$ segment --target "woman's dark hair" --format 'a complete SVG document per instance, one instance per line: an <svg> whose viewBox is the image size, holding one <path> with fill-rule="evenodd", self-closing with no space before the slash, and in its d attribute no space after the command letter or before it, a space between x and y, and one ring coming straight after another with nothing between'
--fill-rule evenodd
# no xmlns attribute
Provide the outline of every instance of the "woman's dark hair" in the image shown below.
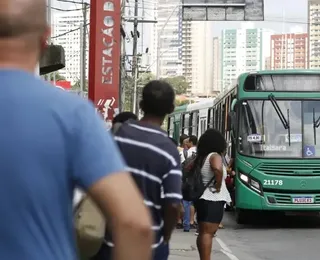
<svg viewBox="0 0 320 260"><path fill-rule="evenodd" d="M198 142L197 149L197 160L196 158L197 163L201 163L202 164L203 162L209 154L214 152L219 154L221 155L225 152L227 145L226 146L226 141L223 135L218 131L214 129L209 129L205 131L205 132L200 138Z"/></svg>

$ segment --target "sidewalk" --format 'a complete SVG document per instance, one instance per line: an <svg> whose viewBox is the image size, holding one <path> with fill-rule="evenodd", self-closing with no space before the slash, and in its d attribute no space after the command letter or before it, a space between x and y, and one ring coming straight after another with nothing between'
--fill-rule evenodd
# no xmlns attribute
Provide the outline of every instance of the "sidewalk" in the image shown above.
<svg viewBox="0 0 320 260"><path fill-rule="evenodd" d="M192 231L188 233L186 233L181 230L176 230L173 235L170 245L170 255L169 260L194 260L199 259L198 253L196 245L196 240L195 231ZM214 238L213 242L212 259L217 260L229 260L229 258L221 252L221 249L218 243L217 243Z"/></svg>

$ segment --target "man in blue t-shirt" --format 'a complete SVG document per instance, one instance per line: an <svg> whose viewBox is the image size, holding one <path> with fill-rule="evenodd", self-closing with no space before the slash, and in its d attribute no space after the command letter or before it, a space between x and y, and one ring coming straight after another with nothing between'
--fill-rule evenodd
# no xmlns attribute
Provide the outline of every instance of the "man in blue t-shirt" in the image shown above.
<svg viewBox="0 0 320 260"><path fill-rule="evenodd" d="M0 103L0 175L0 203L1 207L0 222L1 241L0 246L0 259L9 260L76 260L77 256L74 235L72 206L73 192L76 186L87 192L99 206L108 220L117 244L114 259L121 260L150 260L151 252L150 247L153 240L150 215L131 177L125 170L125 164L111 136L104 129L103 122L89 103L73 94L65 92L46 83L33 74L49 30L46 24L46 0L0 0L0 86L1 90Z"/></svg>

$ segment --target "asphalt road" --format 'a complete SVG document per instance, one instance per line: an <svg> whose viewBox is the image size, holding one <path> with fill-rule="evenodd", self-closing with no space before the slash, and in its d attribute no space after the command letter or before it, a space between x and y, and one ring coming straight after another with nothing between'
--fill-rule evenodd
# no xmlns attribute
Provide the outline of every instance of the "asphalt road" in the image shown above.
<svg viewBox="0 0 320 260"><path fill-rule="evenodd" d="M320 259L320 217L313 217L273 216L257 216L253 224L249 225L240 225L236 224L233 214L229 212L225 214L223 222L225 229L219 230L213 244L213 248L212 259L217 260L309 260ZM194 260L199 259L196 249L196 237L194 232L187 233L177 230L172 238L170 260Z"/></svg>

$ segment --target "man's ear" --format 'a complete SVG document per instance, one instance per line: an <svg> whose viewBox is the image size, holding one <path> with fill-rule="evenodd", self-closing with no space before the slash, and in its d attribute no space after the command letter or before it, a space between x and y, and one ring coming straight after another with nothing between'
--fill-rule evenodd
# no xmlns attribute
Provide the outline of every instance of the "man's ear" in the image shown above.
<svg viewBox="0 0 320 260"><path fill-rule="evenodd" d="M169 115L170 114L173 112L174 112L175 107L174 103L170 109Z"/></svg>
<svg viewBox="0 0 320 260"><path fill-rule="evenodd" d="M41 51L43 52L47 49L48 43L47 44L48 39L51 34L51 29L48 25L47 27L43 34L41 38Z"/></svg>

